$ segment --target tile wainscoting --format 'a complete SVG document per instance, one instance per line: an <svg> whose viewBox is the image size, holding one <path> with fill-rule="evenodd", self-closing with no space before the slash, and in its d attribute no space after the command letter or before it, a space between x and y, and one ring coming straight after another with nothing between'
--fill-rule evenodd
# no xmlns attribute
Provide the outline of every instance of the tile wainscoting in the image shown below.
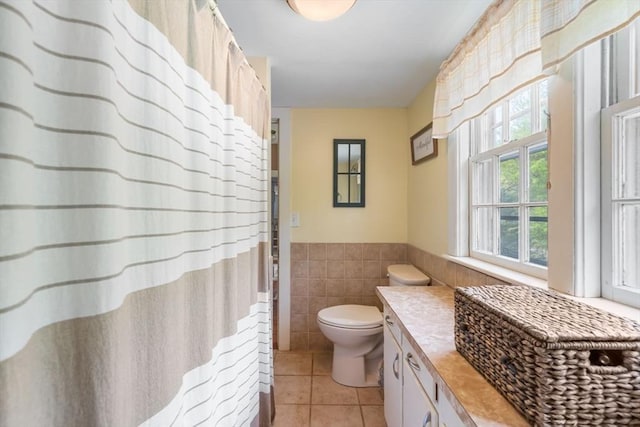
<svg viewBox="0 0 640 427"><path fill-rule="evenodd" d="M499 279L448 260L440 256L432 254L417 248L411 245L407 245L407 262L414 265L430 277L435 284L446 285L453 288L457 287L472 286L495 284L510 284Z"/></svg>
<svg viewBox="0 0 640 427"><path fill-rule="evenodd" d="M445 284L451 287L503 283L499 280L404 243L291 243L291 303L290 342L292 351L331 351L332 345L319 330L316 320L317 313L323 308L343 304L354 304L375 305L382 310L382 305L375 293L376 286L388 286L387 265L399 263L411 263L430 276L436 284Z"/></svg>
<svg viewBox="0 0 640 427"><path fill-rule="evenodd" d="M407 263L407 245L394 243L291 243L291 351L331 351L332 343L326 339L318 327L316 320L317 312L326 307L343 304L356 304L375 305L382 309L382 305L375 293L376 286L387 285L386 270L388 265L399 263Z"/></svg>

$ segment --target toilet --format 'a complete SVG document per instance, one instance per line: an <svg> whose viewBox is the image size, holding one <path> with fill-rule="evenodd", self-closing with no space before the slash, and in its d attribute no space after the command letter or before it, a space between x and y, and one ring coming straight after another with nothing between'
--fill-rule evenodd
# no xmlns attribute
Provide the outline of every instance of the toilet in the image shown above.
<svg viewBox="0 0 640 427"><path fill-rule="evenodd" d="M389 278L389 286L415 286L426 285L430 283L431 279L411 264L396 264L394 265L389 265L387 269L387 275Z"/></svg>
<svg viewBox="0 0 640 427"><path fill-rule="evenodd" d="M325 308L319 311L317 317L318 326L326 338L333 342L334 346L333 357L332 378L337 382L344 385L354 387L369 387L378 385L378 374L383 355L383 319L382 314L376 306L352 305L341 305ZM408 286L425 285L429 283L430 278L411 265L399 264L389 266L387 270L390 281L390 286Z"/></svg>

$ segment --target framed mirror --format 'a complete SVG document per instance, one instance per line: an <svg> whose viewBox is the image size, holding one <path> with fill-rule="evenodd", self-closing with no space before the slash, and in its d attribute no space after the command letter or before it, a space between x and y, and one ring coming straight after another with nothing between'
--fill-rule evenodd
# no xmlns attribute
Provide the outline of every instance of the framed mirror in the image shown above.
<svg viewBox="0 0 640 427"><path fill-rule="evenodd" d="M333 207L365 207L365 139L334 139L333 164Z"/></svg>

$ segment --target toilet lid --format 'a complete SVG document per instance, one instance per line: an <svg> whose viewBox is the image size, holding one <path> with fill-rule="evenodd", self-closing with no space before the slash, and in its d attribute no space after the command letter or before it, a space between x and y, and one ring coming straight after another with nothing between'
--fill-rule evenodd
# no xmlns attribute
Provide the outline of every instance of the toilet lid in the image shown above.
<svg viewBox="0 0 640 427"><path fill-rule="evenodd" d="M318 317L319 321L333 326L349 328L356 328L361 329L381 326L383 320L382 315L376 306L352 305L340 305L323 309L318 312Z"/></svg>
<svg viewBox="0 0 640 427"><path fill-rule="evenodd" d="M423 273L411 264L397 264L393 265L389 265L387 269L389 276L393 277L397 281L406 285L425 285L430 282L430 278Z"/></svg>

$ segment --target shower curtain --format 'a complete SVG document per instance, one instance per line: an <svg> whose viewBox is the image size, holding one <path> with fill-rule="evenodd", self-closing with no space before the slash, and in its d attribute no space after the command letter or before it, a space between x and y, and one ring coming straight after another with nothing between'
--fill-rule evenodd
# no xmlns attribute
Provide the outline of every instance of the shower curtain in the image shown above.
<svg viewBox="0 0 640 427"><path fill-rule="evenodd" d="M269 99L224 23L214 16L206 0L96 0L92 1L0 0L0 426L121 426L270 425L272 371L268 265L268 181Z"/></svg>

